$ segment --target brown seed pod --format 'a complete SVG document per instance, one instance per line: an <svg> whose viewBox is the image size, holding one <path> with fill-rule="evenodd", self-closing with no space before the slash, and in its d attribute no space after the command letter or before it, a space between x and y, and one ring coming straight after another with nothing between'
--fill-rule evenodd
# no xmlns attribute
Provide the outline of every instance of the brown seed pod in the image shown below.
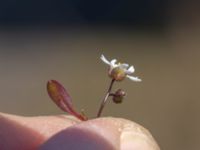
<svg viewBox="0 0 200 150"><path fill-rule="evenodd" d="M122 103L124 96L126 95L125 91L121 90L123 89L119 89L111 96L113 96L112 100L114 101L112 102L119 104L117 103Z"/></svg>

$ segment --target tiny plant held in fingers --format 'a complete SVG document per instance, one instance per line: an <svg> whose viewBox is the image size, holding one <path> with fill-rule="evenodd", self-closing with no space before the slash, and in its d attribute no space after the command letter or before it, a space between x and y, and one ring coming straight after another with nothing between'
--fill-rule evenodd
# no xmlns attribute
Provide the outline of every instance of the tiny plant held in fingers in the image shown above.
<svg viewBox="0 0 200 150"><path fill-rule="evenodd" d="M105 55L101 55L101 57L100 57L103 62L109 66L108 74L111 79L108 89L102 101L98 111L97 113L97 117L100 117L107 101L109 97L112 97L113 102L117 104L122 103L123 100L126 93L121 89L116 90L116 92L112 93L112 88L115 81L122 81L126 78L128 78L133 81L138 82L142 81L138 77L132 76L131 75L135 70L133 66L128 67L130 66L129 65L125 63L115 63L118 61L115 59L111 59L113 60L109 61L103 56ZM67 91L58 81L54 80L49 80L47 84L47 90L50 97L59 108L68 113L83 121L89 120L88 119L83 112L80 113L75 110L73 106L71 98Z"/></svg>

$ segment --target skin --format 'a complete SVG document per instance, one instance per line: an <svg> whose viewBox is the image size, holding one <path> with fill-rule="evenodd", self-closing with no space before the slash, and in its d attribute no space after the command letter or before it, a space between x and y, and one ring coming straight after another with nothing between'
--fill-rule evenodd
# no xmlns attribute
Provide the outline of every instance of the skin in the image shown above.
<svg viewBox="0 0 200 150"><path fill-rule="evenodd" d="M139 125L131 121L125 119L109 117L94 119L82 122L71 116L63 116L65 115L54 116L25 117L2 113L0 113L0 149L3 150L19 149L22 150L57 150L55 149L64 150L68 149L79 150L120 150L161 150L151 135L146 129Z"/></svg>

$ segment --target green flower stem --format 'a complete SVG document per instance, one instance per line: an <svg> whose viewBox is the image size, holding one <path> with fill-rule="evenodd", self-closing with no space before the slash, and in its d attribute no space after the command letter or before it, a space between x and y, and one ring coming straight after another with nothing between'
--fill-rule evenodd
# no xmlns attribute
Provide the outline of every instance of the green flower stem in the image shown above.
<svg viewBox="0 0 200 150"><path fill-rule="evenodd" d="M110 96L111 92L115 79L112 79L112 80L109 87L107 92L103 100L102 101L101 105L97 114L97 117L100 117L102 113L103 109L104 108L108 98Z"/></svg>

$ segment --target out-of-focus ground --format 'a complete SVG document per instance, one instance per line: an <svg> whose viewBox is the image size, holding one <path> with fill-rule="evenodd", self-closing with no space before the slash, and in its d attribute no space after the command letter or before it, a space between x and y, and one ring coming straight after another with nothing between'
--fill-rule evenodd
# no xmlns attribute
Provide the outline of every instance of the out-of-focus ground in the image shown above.
<svg viewBox="0 0 200 150"><path fill-rule="evenodd" d="M88 27L80 28L71 28L27 29L17 29L9 28L0 30L0 111L3 112L29 116L38 115L53 115L62 113L50 99L47 94L46 89L46 82L50 79L55 79L61 82L69 91L73 99L74 104L80 111L83 107L86 114L93 118L96 114L101 100L104 95L110 81L107 75L107 66L98 59L102 53L109 59L115 58L122 62L124 61L135 66L136 71L134 75L139 77L143 80L140 84L127 80L115 84L114 89L123 88L127 93L127 97L121 105L116 105L110 101L103 112L103 116L108 116L123 117L135 121L149 129L163 150L198 150L200 147L199 143L200 135L200 106L199 95L200 71L199 65L200 63L200 34L195 30L191 31L174 27L166 29L166 32L147 32L131 30L126 30L118 28L92 28Z"/></svg>

